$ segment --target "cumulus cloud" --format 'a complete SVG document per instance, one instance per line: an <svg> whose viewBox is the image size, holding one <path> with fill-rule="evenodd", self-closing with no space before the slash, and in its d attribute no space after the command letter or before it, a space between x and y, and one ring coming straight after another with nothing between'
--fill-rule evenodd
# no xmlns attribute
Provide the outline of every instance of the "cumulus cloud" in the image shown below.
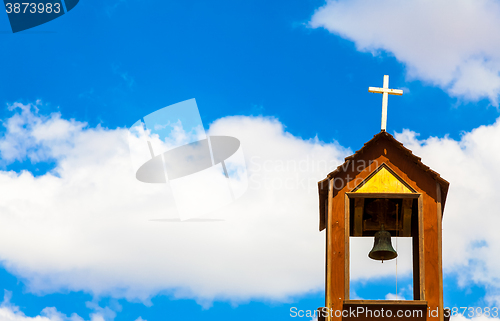
<svg viewBox="0 0 500 321"><path fill-rule="evenodd" d="M19 307L10 302L11 294L9 291L5 291L4 299L0 306L0 320L5 321L86 321L74 312L70 317L60 312L54 307L47 307L42 310L38 316L32 317L27 316L21 311ZM99 308L99 311L90 314L90 321L111 321L115 319L116 314L107 308ZM140 317L135 321L146 321Z"/></svg>
<svg viewBox="0 0 500 321"><path fill-rule="evenodd" d="M12 105L14 114L3 122L6 127L0 139L0 153L9 153L3 161L30 160L35 164L47 160L55 161L55 169L35 177L28 171L0 171L0 258L7 269L25 281L30 291L41 294L63 290L86 291L96 296L107 295L146 302L157 293L167 293L176 297L193 298L204 305L216 300L242 301L252 299L285 300L291 296L321 290L324 284L324 233L318 233L318 200L316 183L353 152L335 143L324 143L314 139L303 139L286 132L279 121L271 118L234 116L219 119L210 126L209 134L234 136L240 140L245 154L249 177L249 188L242 197L216 213L219 220L182 222L170 218L178 217L174 197L166 184L146 184L136 180L128 149L128 131L124 129L91 128L76 120L65 120L59 114L39 115L33 105ZM445 272L458 274L463 285L473 282L486 287L489 302L500 302L500 258L492 254L500 252L500 240L495 227L499 224L496 185L500 178L500 144L500 121L492 125L477 128L456 141L447 137L418 140L418 134L407 130L396 137L452 183L444 217L443 261ZM351 246L361 255L352 257L351 276L354 281L366 277L366 254L372 246L371 241L357 242L354 238ZM399 245L400 258L398 272L402 276L410 271L409 246L402 240ZM390 262L369 266L370 277L394 275ZM193 203L200 201L197 195L192 195Z"/></svg>
<svg viewBox="0 0 500 321"><path fill-rule="evenodd" d="M408 1L386 0L377 1L361 0L327 0L326 4L318 9L311 18L310 26L314 28L322 27L333 33L354 42L358 50L376 54L383 51L393 54L398 60L406 65L409 79L418 79L443 88L452 96L474 101L484 98L489 99L493 105L498 106L498 97L500 90L500 4L493 0L444 0L434 1L422 0Z"/></svg>
<svg viewBox="0 0 500 321"><path fill-rule="evenodd" d="M229 117L218 120L210 127L210 134L235 136L240 140L245 153L249 176L249 189L242 197L216 213L221 220L182 223L168 219L178 215L171 192L166 184L147 184L137 181L130 162L127 129L91 128L75 120L65 120L57 113L46 116L39 115L32 105L15 104L15 114L4 122L6 129L0 141L0 152L12 156L4 158L9 161L28 159L35 163L50 159L56 162L55 168L46 174L35 177L28 171L16 172L0 171L0 220L0 257L7 269L27 282L30 291L43 293L62 290L82 290L98 295L108 295L146 301L152 296L163 291L178 297L192 297L203 303L216 299L225 299L235 301L257 298L281 300L293 295L322 289L324 279L324 233L318 233L318 207L317 182L351 152L335 144L325 144L315 139L305 140L285 132L279 120L265 118ZM198 203L200 198L194 194L191 202Z"/></svg>
<svg viewBox="0 0 500 321"><path fill-rule="evenodd" d="M457 315L451 317L450 319L453 321L466 321L470 320L475 321L496 321L500 318L492 317L484 315L475 316L471 318L468 318L461 314L457 314ZM461 312L462 312L462 310L458 310ZM468 313L466 312L465 314L467 315Z"/></svg>
<svg viewBox="0 0 500 321"><path fill-rule="evenodd" d="M1 161L3 165L11 163L14 161L22 161L29 158L34 163L38 162L53 160L64 156L64 151L68 149L70 144L74 142L75 136L86 124L72 120L62 120L59 113L54 113L50 116L40 115L36 113L41 102L38 100L36 104L29 104L15 103L9 106L9 110L16 110L21 111L4 121L5 133L0 139L0 147Z"/></svg>
<svg viewBox="0 0 500 321"><path fill-rule="evenodd" d="M453 273L459 276L461 286L475 283L485 287L487 291L486 300L491 303L500 303L500 257L495 254L500 253L500 236L496 227L500 224L500 216L498 210L498 183L500 179L500 146L498 142L500 138L500 119L492 125L479 127L470 132L463 135L460 141L456 141L448 137L440 138L432 137L425 140L419 140L416 133L406 130L395 136L416 154L422 157L422 161L430 166L450 182L450 190L446 205L443 223L443 266L446 273Z"/></svg>

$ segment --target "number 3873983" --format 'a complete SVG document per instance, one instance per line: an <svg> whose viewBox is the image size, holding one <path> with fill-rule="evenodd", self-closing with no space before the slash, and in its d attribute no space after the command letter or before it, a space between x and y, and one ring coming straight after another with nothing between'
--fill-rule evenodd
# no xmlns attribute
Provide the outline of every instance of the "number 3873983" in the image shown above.
<svg viewBox="0 0 500 321"><path fill-rule="evenodd" d="M59 3L51 4L53 3L45 3L47 4L41 3L6 3L6 11L8 14L13 13L40 13L38 14L45 13L60 13L61 9L61 4Z"/></svg>

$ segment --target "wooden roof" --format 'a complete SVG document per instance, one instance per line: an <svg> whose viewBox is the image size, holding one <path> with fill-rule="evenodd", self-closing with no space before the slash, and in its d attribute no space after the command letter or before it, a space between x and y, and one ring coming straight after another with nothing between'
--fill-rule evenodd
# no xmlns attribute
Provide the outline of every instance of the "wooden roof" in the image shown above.
<svg viewBox="0 0 500 321"><path fill-rule="evenodd" d="M442 210L444 211L445 202L449 186L449 182L442 178L439 173L435 172L426 165L421 162L421 158L415 155L400 142L396 140L393 136L385 131L382 131L377 134L360 149L352 155L345 158L345 162L336 168L335 170L328 174L326 178L318 183L318 187L320 202L319 201L320 213L320 220L323 224L320 223L320 231L324 229L325 227L327 209L325 207L325 201L328 197L328 181L334 178L346 168L348 168L347 164L351 161L362 157L363 154L369 146L380 140L386 140L397 148L420 168L427 173L439 183L441 187Z"/></svg>

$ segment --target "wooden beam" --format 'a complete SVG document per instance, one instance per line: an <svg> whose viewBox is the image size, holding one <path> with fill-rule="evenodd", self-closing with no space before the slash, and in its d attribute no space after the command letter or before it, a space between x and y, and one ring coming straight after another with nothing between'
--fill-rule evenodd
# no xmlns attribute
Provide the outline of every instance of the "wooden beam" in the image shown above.
<svg viewBox="0 0 500 321"><path fill-rule="evenodd" d="M418 306L427 305L427 301L419 300L346 300L345 299L344 304L349 305L355 305L359 304L368 305L392 305L396 304L407 305L416 305Z"/></svg>
<svg viewBox="0 0 500 321"><path fill-rule="evenodd" d="M363 228L363 222L364 202L364 198L355 198L354 201L355 205L354 206L354 217L353 236L362 236Z"/></svg>
<svg viewBox="0 0 500 321"><path fill-rule="evenodd" d="M412 254L413 276L413 300L421 300L420 293L420 282L421 284L420 275L420 258L419 235L419 220L418 207L417 210L412 216L411 235L412 233Z"/></svg>
<svg viewBox="0 0 500 321"><path fill-rule="evenodd" d="M444 310L443 293L443 286L442 263L442 210L441 193L441 189L440 184L436 181L436 190L437 196L436 200L437 206L437 217L438 249L438 274L439 280L438 284L439 288L439 306L440 310L438 311L439 319L440 321L444 321Z"/></svg>
<svg viewBox="0 0 500 321"><path fill-rule="evenodd" d="M411 199L403 199L402 218L402 237L410 237L411 235L411 230L412 210L413 200Z"/></svg>
<svg viewBox="0 0 500 321"><path fill-rule="evenodd" d="M393 89L388 89L376 87L369 87L368 91L371 93L386 93L395 95L399 95L399 96L403 95L403 90Z"/></svg>
<svg viewBox="0 0 500 321"><path fill-rule="evenodd" d="M328 265L329 257L328 253L329 253L328 249L329 239L328 217L329 210L329 193L325 201L325 212L326 210L325 227L326 231L325 236L325 269L324 273L325 281L325 302L324 307L328 306L327 296L328 298L328 286L329 282L328 271ZM328 183L328 187L330 187L329 181Z"/></svg>
<svg viewBox="0 0 500 321"><path fill-rule="evenodd" d="M332 259L332 255L331 250L332 252L331 231L331 223L333 207L333 180L331 179L329 180L328 203L327 218L326 222L327 238L326 256L327 258L325 263L326 275L325 298L325 307L330 307L332 302L331 293L332 289L331 288L332 273L330 261ZM330 316L328 316L326 321L331 321Z"/></svg>
<svg viewBox="0 0 500 321"><path fill-rule="evenodd" d="M345 219L345 226L344 224L345 232L345 278L344 285L345 287L344 300L349 299L350 291L350 253L349 248L350 226L350 200L348 195L345 195L344 199Z"/></svg>
<svg viewBox="0 0 500 321"><path fill-rule="evenodd" d="M406 198L415 199L420 197L422 195L419 193L357 193L353 193L349 192L351 193L345 193L351 198Z"/></svg>
<svg viewBox="0 0 500 321"><path fill-rule="evenodd" d="M423 198L422 196L418 198L418 233L419 255L419 274L420 300L426 300L425 291L425 259L424 236L424 222L423 215L424 217L423 208Z"/></svg>

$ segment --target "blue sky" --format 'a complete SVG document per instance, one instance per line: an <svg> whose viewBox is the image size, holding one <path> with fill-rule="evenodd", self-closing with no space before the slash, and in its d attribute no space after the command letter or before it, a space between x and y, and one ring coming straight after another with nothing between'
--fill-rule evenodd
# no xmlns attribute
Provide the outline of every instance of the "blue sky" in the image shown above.
<svg viewBox="0 0 500 321"><path fill-rule="evenodd" d="M498 306L500 302L500 262L492 257L500 243L493 229L496 221L494 185L500 174L495 165L500 158L498 97L500 92L499 2L491 0L463 1L454 10L446 11L447 1L414 1L394 6L385 0L375 9L366 1L192 1L82 0L71 12L43 25L13 35L6 14L0 16L0 62L0 117L3 124L0 141L2 232L0 284L7 294L1 310L17 312L18 320L43 314L50 320L65 318L74 320L150 320L289 320L289 308L315 309L324 303L324 233L317 232L317 195L313 185L380 130L381 95L368 93L368 86L382 87L383 74L390 75L389 87L404 89L404 96L389 96L388 131L452 183L444 223L444 297L446 306ZM126 129L150 112L195 97L206 131L239 137L251 176L263 189L252 190L225 210L226 223L201 224L191 227L149 220L167 217L166 211L175 211L171 196L158 201L165 188L130 181ZM382 299L395 292L393 271L381 270L366 276L353 273L352 287L359 298ZM307 159L313 162L328 159L328 167L297 173L276 168L279 163ZM296 175L304 183L290 191L260 183ZM399 283L408 285L411 275L402 267ZM257 172L256 164L270 164L271 170ZM239 247L246 256L230 258ZM206 232L207 225L214 226L213 232Z"/></svg>

